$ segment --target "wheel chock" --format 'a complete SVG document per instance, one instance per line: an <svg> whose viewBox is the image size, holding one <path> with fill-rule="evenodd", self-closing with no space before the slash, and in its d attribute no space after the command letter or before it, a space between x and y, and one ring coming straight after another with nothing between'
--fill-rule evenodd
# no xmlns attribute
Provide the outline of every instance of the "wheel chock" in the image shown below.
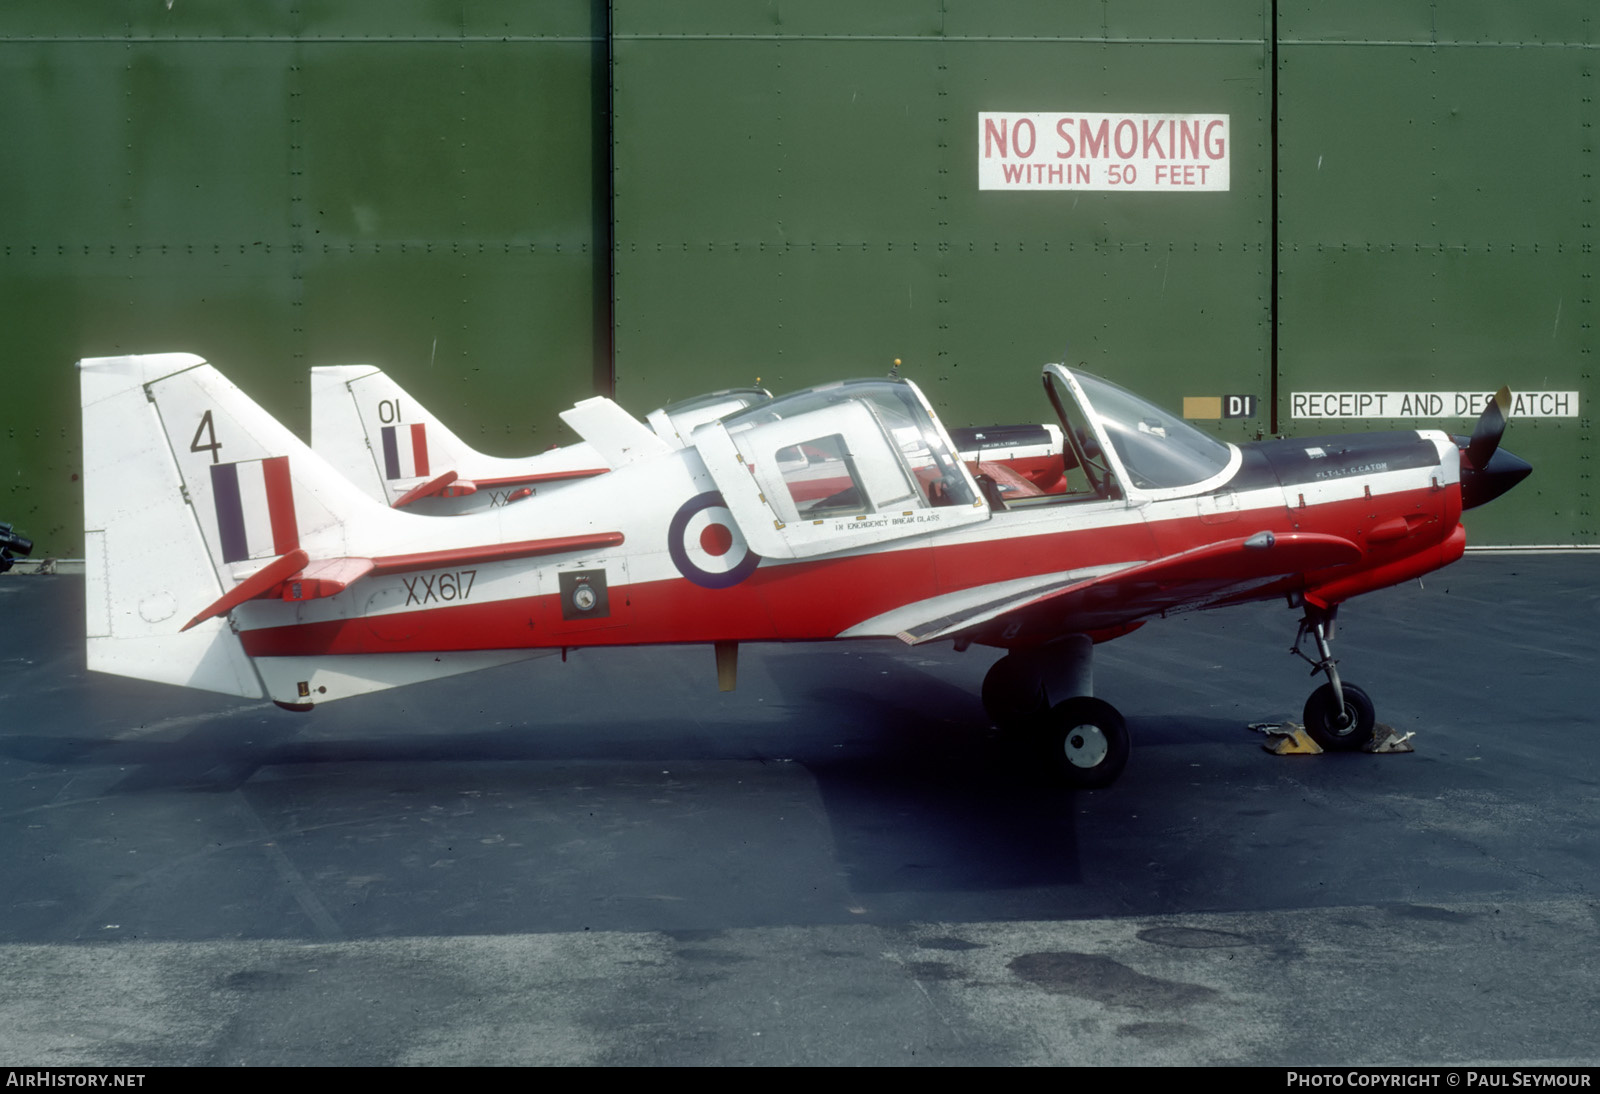
<svg viewBox="0 0 1600 1094"><path fill-rule="evenodd" d="M1406 753L1415 752L1409 741L1415 735L1411 731L1401 735L1391 726L1379 723L1375 725L1373 738L1363 746L1362 751L1375 754L1390 753Z"/></svg>
<svg viewBox="0 0 1600 1094"><path fill-rule="evenodd" d="M1265 750L1276 755L1313 755L1321 753L1325 750L1311 738L1300 724L1290 723L1251 723L1248 728L1266 735L1270 739L1262 745Z"/></svg>
<svg viewBox="0 0 1600 1094"><path fill-rule="evenodd" d="M1270 739L1262 745L1265 750L1276 755L1313 755L1325 752L1306 732L1299 723L1250 723L1249 729L1266 735ZM1409 732L1401 734L1388 724L1379 723L1374 726L1374 738L1361 747L1363 752L1374 754L1401 753L1415 752L1410 742L1415 733Z"/></svg>

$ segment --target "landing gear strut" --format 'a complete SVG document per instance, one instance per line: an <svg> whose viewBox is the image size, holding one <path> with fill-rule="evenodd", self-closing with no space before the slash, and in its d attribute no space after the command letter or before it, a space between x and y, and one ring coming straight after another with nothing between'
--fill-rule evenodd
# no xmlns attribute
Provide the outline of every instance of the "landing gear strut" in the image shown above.
<svg viewBox="0 0 1600 1094"><path fill-rule="evenodd" d="M1334 628L1335 607L1317 609L1308 605L1290 652L1307 661L1312 667L1312 674L1325 673L1329 681L1311 694L1306 703L1303 715L1306 731L1325 751L1357 751L1373 739L1376 713L1371 699L1362 689L1341 680L1329 647ZM1306 636L1312 637L1317 653L1315 661L1300 649Z"/></svg>
<svg viewBox="0 0 1600 1094"><path fill-rule="evenodd" d="M1085 635L1074 635L1042 647L1012 651L993 664L985 678L981 692L985 710L998 729L1023 739L1051 777L1067 787L1084 789L1108 787L1118 778L1128 761L1130 738L1123 718L1111 704L1092 697L1092 641Z"/></svg>

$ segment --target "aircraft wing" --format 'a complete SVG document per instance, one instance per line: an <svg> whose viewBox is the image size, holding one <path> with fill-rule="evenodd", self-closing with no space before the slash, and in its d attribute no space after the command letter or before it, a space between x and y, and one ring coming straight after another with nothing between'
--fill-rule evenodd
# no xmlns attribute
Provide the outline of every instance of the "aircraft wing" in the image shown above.
<svg viewBox="0 0 1600 1094"><path fill-rule="evenodd" d="M1062 575L1056 582L1023 590L997 585L994 597L977 602L969 589L957 603L947 597L921 602L923 619L906 623L897 635L910 645L963 636L987 639L1000 638L1010 643L1058 635L1112 629L1159 614L1197 609L1233 598L1246 599L1250 592L1292 576L1355 562L1364 555L1360 547L1346 539L1324 533L1259 534L1210 544L1152 561L1134 563L1102 573Z"/></svg>

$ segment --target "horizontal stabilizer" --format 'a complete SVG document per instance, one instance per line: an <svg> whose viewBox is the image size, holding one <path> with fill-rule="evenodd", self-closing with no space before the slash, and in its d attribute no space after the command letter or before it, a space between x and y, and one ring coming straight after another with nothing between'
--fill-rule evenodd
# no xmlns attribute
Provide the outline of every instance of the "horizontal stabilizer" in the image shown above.
<svg viewBox="0 0 1600 1094"><path fill-rule="evenodd" d="M285 581L281 596L286 601L294 601L327 598L338 594L362 578L374 572L376 568L374 560L363 558L340 558L313 562Z"/></svg>
<svg viewBox="0 0 1600 1094"><path fill-rule="evenodd" d="M283 555L248 577L188 621L179 631L187 631L203 621L223 615L245 601L266 595L307 564L308 556L305 550L297 548Z"/></svg>
<svg viewBox="0 0 1600 1094"><path fill-rule="evenodd" d="M465 566L620 545L624 540L622 533L599 533L467 548L371 558L345 558L309 561L306 550L296 549L276 559L243 580L203 610L180 629L186 631L205 620L224 615L247 600L278 595L285 601L304 601L334 596L367 575L385 575L451 566Z"/></svg>
<svg viewBox="0 0 1600 1094"><path fill-rule="evenodd" d="M450 470L437 476L408 490L393 502L391 507L397 509L404 508L420 498L429 497L443 493L459 479L457 472ZM476 487L471 489L462 493L475 493Z"/></svg>

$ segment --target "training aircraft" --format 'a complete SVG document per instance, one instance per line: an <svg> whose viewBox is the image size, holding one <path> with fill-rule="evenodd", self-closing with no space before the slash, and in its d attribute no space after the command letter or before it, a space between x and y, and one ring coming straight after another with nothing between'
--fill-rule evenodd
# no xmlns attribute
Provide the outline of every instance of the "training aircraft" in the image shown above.
<svg viewBox="0 0 1600 1094"><path fill-rule="evenodd" d="M315 367L311 369L312 449L367 494L393 507L430 515L458 515L502 506L555 490L610 470L592 444L581 442L521 458L498 458L474 450L383 371L367 365ZM950 430L964 461L981 464L977 471L994 477L1001 492L1063 491L1061 430L1051 425L1011 425ZM672 403L649 413L645 419L652 431L671 448L685 448L694 427L771 399L765 388L751 387L718 391ZM592 411L586 402L562 414L579 431L582 416ZM616 408L605 400L593 400L595 413L616 415Z"/></svg>
<svg viewBox="0 0 1600 1094"><path fill-rule="evenodd" d="M82 360L89 668L274 702L291 709L577 647L666 643L713 644L720 686L733 687L739 642L885 637L1006 649L983 683L983 704L995 723L1035 740L1047 765L1068 787L1105 787L1124 769L1130 743L1122 715L1092 692L1092 648L1163 614L1282 597L1303 613L1296 648L1309 636L1324 683L1306 702L1307 729L1327 748L1357 749L1374 731L1371 699L1339 676L1328 643L1344 600L1430 572L1462 556L1461 510L1492 500L1529 473L1529 465L1498 448L1510 395L1502 388L1467 441L1429 430L1225 444L1108 381L1055 363L1043 368L1044 390L1061 428L1060 488L1012 482L1010 492L970 468L914 383L898 378L837 382L754 404L698 426L676 447L604 398L584 401L570 421L607 470L513 504L441 520L383 504L341 475L198 356L162 354Z"/></svg>

